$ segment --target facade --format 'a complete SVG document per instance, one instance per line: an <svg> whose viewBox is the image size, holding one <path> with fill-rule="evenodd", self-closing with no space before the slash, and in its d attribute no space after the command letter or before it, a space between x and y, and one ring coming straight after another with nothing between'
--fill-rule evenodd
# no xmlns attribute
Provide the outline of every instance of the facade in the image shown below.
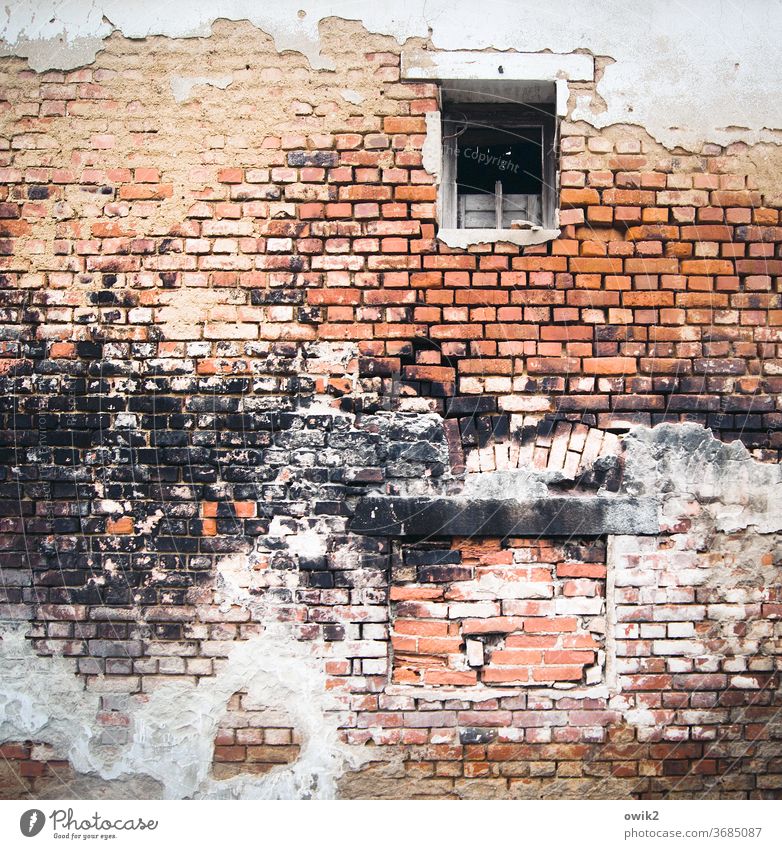
<svg viewBox="0 0 782 849"><path fill-rule="evenodd" d="M199 4L154 16L108 2L79 5L69 21L32 2L6 13L0 62L0 244L2 507L0 522L0 787L3 796L554 798L778 798L782 789L782 537L782 299L779 70L767 65L780 6L749 3L728 17L717 3L669 4L609 16L605 4L483 4L408 3L371 11L354 4Z"/></svg>

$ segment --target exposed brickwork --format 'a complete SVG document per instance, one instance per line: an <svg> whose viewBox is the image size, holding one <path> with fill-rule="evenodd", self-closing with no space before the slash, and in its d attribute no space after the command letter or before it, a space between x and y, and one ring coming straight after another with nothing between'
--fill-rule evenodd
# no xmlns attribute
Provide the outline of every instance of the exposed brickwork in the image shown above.
<svg viewBox="0 0 782 849"><path fill-rule="evenodd" d="M15 104L8 114L3 207L7 319L38 326L39 348L27 348L10 335L5 350L9 368L35 372L39 359L55 359L72 380L98 351L72 344L73 337L92 340L112 342L111 358L134 360L129 344L154 344L147 357L173 360L166 365L196 375L259 374L257 358L281 343L356 342L362 356L344 369L327 369L315 382L317 390L349 395L358 371L362 388L394 405L419 395L445 411L480 395L480 403L500 410L586 416L601 428L693 419L776 456L778 304L778 209L767 205L750 175L732 173L730 152L708 144L698 155L673 156L648 141L583 136L576 126L562 123L561 177L562 237L547 246L523 249L504 244L450 251L435 240L435 180L420 163L426 114L436 108L436 86L399 82L399 55L391 52L342 54L341 62L373 90L374 104L359 116L324 109L317 72L305 71L300 60L274 56L263 47L261 79L286 62L307 78L308 117L269 122L279 133L248 138L200 135L199 156L175 164L144 135L175 130L147 113L134 126L121 120L131 92L118 69L99 67L38 77L22 72L19 61L5 60L7 88ZM197 303L204 287L203 316L178 316L178 303ZM157 324L166 340L203 340L199 346L158 341L149 329ZM135 149L130 164L123 153L131 143ZM171 295L191 291L193 302Z"/></svg>
<svg viewBox="0 0 782 849"><path fill-rule="evenodd" d="M391 643L394 655L393 681L401 683L466 686L481 683L492 686L601 681L602 673L597 651L603 647L604 631L605 546L574 542L563 545L513 538L506 540L455 540L450 548L405 547L400 554L402 565L392 570Z"/></svg>
<svg viewBox="0 0 782 849"><path fill-rule="evenodd" d="M436 241L435 178L421 165L427 115L437 109L436 85L401 82L399 44L343 21L320 24L335 71L316 71L294 50L278 54L269 38L246 24L217 24L211 39L128 41L115 34L93 65L72 72L35 74L19 59L0 58L3 117L0 135L0 442L0 565L3 620L27 622L37 654L70 657L86 693L99 697L100 746L122 746L133 737L132 717L167 682L200 687L224 674L230 652L280 622L320 660L342 740L368 754L372 764L343 778L343 795L499 796L548 795L779 797L781 789L779 544L772 534L745 550L743 532L712 550L693 523L702 508L690 498L656 536L572 537L430 540L361 536L348 529L359 496L461 486L473 473L510 470L558 472L572 495L617 492L623 481L618 435L634 424L701 422L724 442L740 438L760 461L777 461L782 447L779 213L734 147L671 155L636 127L591 131L565 118L560 127L561 237L535 249L497 243L458 251ZM297 761L304 742L294 720L244 705L235 692L216 735L210 773L217 779L264 773ZM13 740L2 749L4 785L37 795L73 773L33 741ZM233 76L225 91L198 85L194 100L178 105L159 81L197 67ZM362 91L359 107L336 94L342 88ZM618 689L607 691L609 647Z"/></svg>
<svg viewBox="0 0 782 849"><path fill-rule="evenodd" d="M590 427L580 422L575 423L532 415L510 414L494 415L476 415L459 419L458 428L453 427L451 420L446 420L445 427L449 443L451 464L455 472L488 472L530 468L561 473L562 477L581 486L598 488L610 477L615 488L621 473L620 462L607 461L596 468L595 463L601 457L618 458L622 451L620 439L612 432Z"/></svg>
<svg viewBox="0 0 782 849"><path fill-rule="evenodd" d="M3 798L23 798L29 795L35 795L36 787L44 785L54 776L56 781L58 777L69 775L68 762L56 758L53 753L44 745L24 741L20 743L6 743L0 747L0 792Z"/></svg>
<svg viewBox="0 0 782 849"><path fill-rule="evenodd" d="M216 779L224 779L243 774L265 774L281 764L290 764L296 760L300 752L300 736L291 723L290 718L247 701L247 694L235 694L229 702L227 714L220 724L215 740L212 772Z"/></svg>

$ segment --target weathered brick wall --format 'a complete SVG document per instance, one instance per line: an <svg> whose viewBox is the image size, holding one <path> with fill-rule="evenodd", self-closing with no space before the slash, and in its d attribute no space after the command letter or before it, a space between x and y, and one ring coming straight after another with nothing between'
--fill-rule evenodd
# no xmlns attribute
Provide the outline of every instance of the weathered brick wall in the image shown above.
<svg viewBox="0 0 782 849"><path fill-rule="evenodd" d="M597 682L602 680L603 658L596 657L605 637L604 599L605 545L580 545L578 540L552 546L551 541L509 539L454 542L451 548L408 546L401 551L402 566L392 570L392 581L404 584L391 587L391 643L394 653L393 681L417 684L470 685L476 684L505 685L547 684L556 681Z"/></svg>
<svg viewBox="0 0 782 849"><path fill-rule="evenodd" d="M95 730L88 744L122 759L167 686L226 695L199 731L207 750L189 749L192 783L167 785L165 769L128 761L127 773L159 783L132 787L136 793L208 793L205 782L273 775L290 763L306 770L316 733L291 706L309 701L320 711L342 795L669 795L777 796L782 788L778 689L780 641L779 552L773 495L780 440L779 194L760 184L741 146L669 152L637 127L592 128L565 118L560 126L561 237L534 249L504 244L450 250L436 240L435 178L421 165L427 114L437 110L437 86L401 81L398 42L334 19L321 25L323 46L336 70L319 70L247 24L216 24L210 39L109 39L93 65L75 71L35 74L21 59L0 58L3 121L0 148L3 477L0 546L4 621L24 623L39 662L64 654ZM739 438L752 454L705 437L700 472L714 470L709 492L657 468L664 504L657 534L634 528L494 533L366 534L350 526L363 496L448 492L486 499L482 471L514 475L538 496L568 493L577 516L588 496L610 501L643 488L644 473L625 474L621 435L633 425L704 424L725 444ZM71 763L62 727L44 721L3 748L3 794L62 792L77 776L117 777L96 761ZM271 689L292 694L277 720L233 678L232 651L253 642L290 664ZM188 77L194 67L231 85L198 85L179 103L167 80ZM316 697L296 678L312 657L324 679ZM287 637L272 648L262 640L273 622ZM594 84L573 85L572 96L593 94Z"/></svg>

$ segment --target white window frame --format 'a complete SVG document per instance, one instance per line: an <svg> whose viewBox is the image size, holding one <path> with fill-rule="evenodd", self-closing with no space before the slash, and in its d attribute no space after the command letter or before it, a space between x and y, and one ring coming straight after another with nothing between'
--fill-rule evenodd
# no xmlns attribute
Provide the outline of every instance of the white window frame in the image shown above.
<svg viewBox="0 0 782 849"><path fill-rule="evenodd" d="M557 119L566 116L569 93L568 81L586 82L594 80L594 59L587 54L515 53L472 51L433 51L414 48L402 52L402 79L435 82L441 84L448 83L489 81L507 83L515 88L545 84L553 85L555 94L554 127L550 150L554 148L557 136L556 127ZM525 229L475 228L456 228L455 150L445 153L442 142L442 116L440 112L427 114L427 134L423 152L424 167L434 174L438 188L437 215L438 225L437 238L451 247L464 248L477 244L508 242L520 245L543 244L560 236L558 224L559 174L555 155L544 156L543 226Z"/></svg>

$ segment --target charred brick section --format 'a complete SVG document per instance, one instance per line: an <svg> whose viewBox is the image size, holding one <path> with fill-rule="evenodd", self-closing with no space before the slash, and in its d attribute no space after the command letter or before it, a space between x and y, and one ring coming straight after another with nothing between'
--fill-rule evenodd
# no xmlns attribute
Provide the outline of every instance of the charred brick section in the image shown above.
<svg viewBox="0 0 782 849"><path fill-rule="evenodd" d="M353 587L355 569L387 569L387 542L351 536L346 526L356 499L380 482L441 475L446 465L442 430L406 426L414 420L404 416L365 417L358 423L344 415L295 412L296 396L271 396L254 391L250 379L222 378L209 381L215 393L204 395L205 379L191 378L181 383L177 395L149 395L139 386L138 394L90 395L71 384L68 396L4 395L3 458L16 472L2 484L2 598L7 612L21 619L38 619L35 634L45 651L50 637L67 636L66 653L77 658L83 672L124 674L160 669L156 652L168 650L196 656L194 592L213 583L217 563L232 555L245 556L261 545L264 565L279 574L299 572L302 591ZM317 555L290 555L286 536L324 519L332 531L331 550ZM270 590L280 604L294 601L290 591ZM348 543L355 548L350 562L334 553ZM188 665L183 658L165 665L172 673L184 671ZM67 372L80 374L86 362L74 357ZM58 386L71 380L61 372Z"/></svg>
<svg viewBox="0 0 782 849"><path fill-rule="evenodd" d="M581 497L569 498L564 496L539 499L458 498L454 497L430 498L368 497L358 502L351 527L356 532L380 536L433 538L447 536L551 536L626 534L655 534L659 529L656 502L652 499L637 499L625 497Z"/></svg>

